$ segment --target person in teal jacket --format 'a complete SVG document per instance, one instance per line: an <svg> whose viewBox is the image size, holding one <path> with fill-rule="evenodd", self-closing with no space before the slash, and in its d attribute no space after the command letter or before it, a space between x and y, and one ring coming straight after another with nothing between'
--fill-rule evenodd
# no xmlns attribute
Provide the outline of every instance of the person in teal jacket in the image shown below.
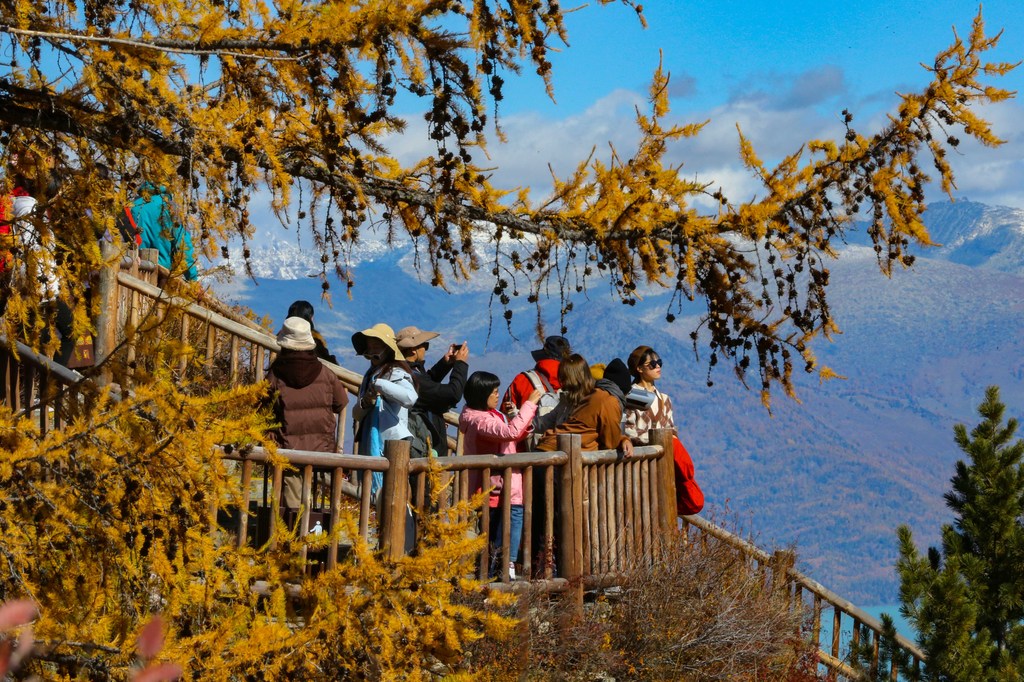
<svg viewBox="0 0 1024 682"><path fill-rule="evenodd" d="M173 205L172 200L164 186L156 186L147 182L139 188L138 195L126 212L128 217L140 238L140 248L154 248L158 250L158 259L159 265L169 270L173 270L172 266L181 267L180 259L184 259L184 276L186 280L193 281L197 279L198 275L191 237L188 231L173 218L172 211Z"/></svg>

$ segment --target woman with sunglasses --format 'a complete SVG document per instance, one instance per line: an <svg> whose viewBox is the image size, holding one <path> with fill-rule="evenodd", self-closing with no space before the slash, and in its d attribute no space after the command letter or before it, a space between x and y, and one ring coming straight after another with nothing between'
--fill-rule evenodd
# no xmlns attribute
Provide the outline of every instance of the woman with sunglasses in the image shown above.
<svg viewBox="0 0 1024 682"><path fill-rule="evenodd" d="M625 411L624 433L630 437L634 444L648 444L649 430L653 428L670 428L678 434L674 421L671 399L657 389L655 383L661 379L663 362L658 353L648 346L642 345L634 349L627 359L627 366L633 380L633 387L642 389L652 394L654 398L649 407L643 410L628 407Z"/></svg>
<svg viewBox="0 0 1024 682"><path fill-rule="evenodd" d="M657 428L671 429L674 433L673 448L677 514L683 516L699 513L704 505L704 496L695 479L695 468L691 457L679 439L674 419L671 399L657 389L655 382L661 379L663 360L650 346L642 345L632 351L627 361L627 366L633 378L633 388L643 389L653 395L654 399L646 409L626 408L625 413L624 433L637 445L648 445L650 429Z"/></svg>

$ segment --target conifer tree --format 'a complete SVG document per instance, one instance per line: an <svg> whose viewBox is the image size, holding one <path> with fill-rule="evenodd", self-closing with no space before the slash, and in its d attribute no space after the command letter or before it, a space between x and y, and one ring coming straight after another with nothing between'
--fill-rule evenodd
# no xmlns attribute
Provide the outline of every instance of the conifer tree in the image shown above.
<svg viewBox="0 0 1024 682"><path fill-rule="evenodd" d="M1004 420L1005 405L1000 401L998 386L987 388L985 399L978 409L982 421L968 433L966 425L955 425L955 441L968 458L957 462L951 490L944 497L955 516L954 523L943 526L941 548L931 547L925 556L919 553L907 526L898 528L901 611L917 632L917 640L927 657L922 679L933 680L1006 682L1021 679L1024 672L1024 583L1021 579L1024 555L1024 441L1014 438L1018 423L1016 419Z"/></svg>

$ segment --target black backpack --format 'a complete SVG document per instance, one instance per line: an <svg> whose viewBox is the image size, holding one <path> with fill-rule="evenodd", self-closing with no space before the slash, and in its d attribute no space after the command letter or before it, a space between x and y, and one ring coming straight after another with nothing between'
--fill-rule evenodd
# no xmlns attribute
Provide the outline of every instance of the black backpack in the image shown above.
<svg viewBox="0 0 1024 682"><path fill-rule="evenodd" d="M410 458L420 458L430 456L436 456L436 452L433 448L432 440L433 436L427 420L427 416L423 411L413 409L408 411L408 428L412 435L412 440L410 446Z"/></svg>

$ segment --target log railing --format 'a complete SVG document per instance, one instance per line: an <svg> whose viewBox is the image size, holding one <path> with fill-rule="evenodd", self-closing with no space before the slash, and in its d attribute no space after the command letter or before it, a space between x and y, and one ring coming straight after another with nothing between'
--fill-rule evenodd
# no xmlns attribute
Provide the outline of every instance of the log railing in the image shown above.
<svg viewBox="0 0 1024 682"><path fill-rule="evenodd" d="M344 493L358 501L358 533L367 540L375 536L382 551L395 557L406 550L406 508L425 510L428 503L428 475L431 464L439 468L441 484L451 488L440 501L443 506L470 499L493 472L504 476L504 490L509 490L512 468L521 469L524 481L523 573L533 581L511 582L508 576L510 499L502 494L500 504L505 533L497 550L501 555L498 589L537 589L567 593L581 609L584 589L621 584L630 571L656 560L660 544L676 531L673 466L670 432L652 432L651 446L637 448L635 456L624 461L614 451L580 452L578 437L561 436L557 452L467 456L409 460L407 443L387 443L386 458L278 450L290 466L299 467L303 478L301 518L293 519L303 535L309 532L313 497L325 495L314 484L314 471L330 472L329 510L340 510ZM175 335L184 352L176 370L183 379L198 373L216 373L233 384L259 381L279 347L274 336L254 323L204 299L201 304L159 288L160 269L148 259L126 260L122 270L101 275L98 291L105 311L97 322L96 355L98 363L121 347L129 357L134 355L135 334L141 330ZM845 657L851 646L866 645L874 652L872 664L877 670L882 623L793 568L780 553L772 555L698 516L685 517L687 535L697 532L702 541L724 541L765 571L784 570L794 607L812 614L811 636L822 663L843 677L857 678ZM5 342L0 353L0 398L15 411L37 422L42 431L59 426L83 405L83 375L56 364L17 342L17 358ZM226 459L239 461L244 503L228 520L239 546L274 536L275 515L267 491L280 490L284 465L269 465L267 453L258 448L248 453L225 453ZM359 389L360 374L325 362L353 394ZM379 512L369 496L372 473L381 471L386 479ZM896 643L920 670L925 655L908 639L898 635ZM255 466L264 471L263 505L251 499ZM337 564L340 540L334 536L325 557L329 567ZM491 547L483 548L478 577L488 578ZM831 611L831 641L821 642L821 621ZM479 533L489 534L489 513L480 514ZM541 541L533 537L534 515L540 514ZM898 680L899 672L892 663L889 679ZM346 418L339 418L339 448ZM457 416L449 412L445 422L457 425ZM872 640L862 643L862 631Z"/></svg>
<svg viewBox="0 0 1024 682"><path fill-rule="evenodd" d="M504 519L504 533L494 549L501 555L500 589L516 589L507 571L511 552L509 529L511 477L514 468L524 472L523 574L536 580L518 585L555 592L569 592L581 609L584 587L621 585L631 571L654 563L667 536L676 531L675 513L663 514L662 496L674 494L674 478L665 476L664 442L672 439L669 431L651 431L653 445L638 448L634 456L625 460L614 451L581 452L579 435L559 436L558 451L494 455L454 456L438 458L410 459L408 442L388 441L384 457L278 450L280 457L272 465L264 449L225 452L224 458L241 462L241 508L222 515L239 546L264 538L272 544L278 518L274 512L253 504L254 466L264 468L263 507L274 507L274 496L266 490L280 490L286 467L297 468L302 477L300 517L293 520L301 537L310 533L312 509L325 508L332 514L340 513L345 474L355 486L359 534L365 541L376 537L379 549L395 559L409 549L407 510L425 513L431 505L429 487L432 473L440 486L436 501L440 511L472 500L477 493L490 488L491 473L505 477L498 510ZM330 472L330 506L321 507L313 501L318 495L314 481L315 470ZM491 535L488 495L479 498L477 532L486 537ZM372 473L383 472L384 480L378 505L374 506L369 492ZM492 548L485 543L478 565L478 578L488 580ZM327 552L327 565L337 564L340 539L334 534ZM532 514L539 514L541 538L532 537Z"/></svg>
<svg viewBox="0 0 1024 682"><path fill-rule="evenodd" d="M883 633L882 622L794 568L792 554L782 551L771 554L703 518L694 515L682 517L689 529L695 530L705 542L708 538L725 543L734 548L748 561L768 572L782 571L794 607L809 613L811 618L810 637L813 644L819 648L818 659L831 670L848 679L859 679L860 675L848 662L851 649L867 646L871 652L870 666L872 674L879 674L879 654ZM912 641L897 633L895 645L909 655L914 670L919 674L926 656ZM831 618L831 636L827 642L821 642L822 620L825 616ZM898 680L900 673L895 659L886 672L890 680ZM862 641L865 632L869 641Z"/></svg>

